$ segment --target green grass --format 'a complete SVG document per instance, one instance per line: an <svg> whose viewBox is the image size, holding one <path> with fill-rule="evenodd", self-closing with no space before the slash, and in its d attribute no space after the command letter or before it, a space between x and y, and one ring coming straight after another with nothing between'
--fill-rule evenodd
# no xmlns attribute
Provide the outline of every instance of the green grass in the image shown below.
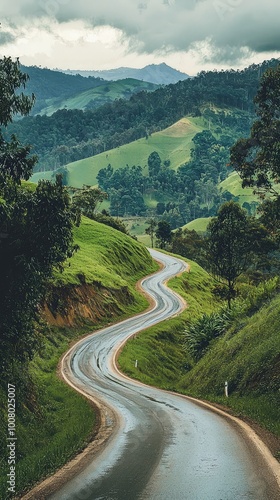
<svg viewBox="0 0 280 500"><path fill-rule="evenodd" d="M199 233L205 233L208 225L211 220L211 217L207 218L199 218L192 221L183 226L182 229L194 230Z"/></svg>
<svg viewBox="0 0 280 500"><path fill-rule="evenodd" d="M69 261L66 262L65 271L61 274L56 274L56 284L62 285L67 284L75 285L80 284L79 274L82 272L87 283L99 281L105 287L112 288L128 285L133 289L136 281L142 276L157 269L145 247L126 235L109 227L84 217L80 226L74 229L75 241L80 248Z"/></svg>
<svg viewBox="0 0 280 500"><path fill-rule="evenodd" d="M189 160L193 137L204 129L202 121L196 118L183 118L170 127L162 131L154 133L147 139L143 138L133 142L105 152L98 155L71 163L67 165L68 177L68 185L75 187L81 187L85 184L93 186L97 184L97 175L100 169L107 167L109 163L116 169L127 166L139 165L144 168L147 167L147 161L149 156L153 151L157 151L163 161L169 159L171 162L171 168L176 169L182 164ZM40 174L34 174L31 179L34 182L40 178ZM49 175L45 171L44 176Z"/></svg>
<svg viewBox="0 0 280 500"><path fill-rule="evenodd" d="M280 377L280 297L279 295L250 317L241 317L222 339L218 340L211 349L181 381L178 387L183 391L199 397L203 397L215 401L225 401L223 394L224 382L228 380L230 397L226 400L226 404L241 414L249 416L271 431L280 436L280 396L279 391Z"/></svg>
<svg viewBox="0 0 280 500"><path fill-rule="evenodd" d="M93 104L94 108L100 106L106 103L110 103L117 99L128 98L134 93L142 91L153 91L157 89L158 85L129 78L110 82L106 81L99 86L85 91L71 97L64 99L57 98L49 99L45 108L40 111L40 114L44 115L45 114L49 116L59 109L78 109L85 110L89 104Z"/></svg>
<svg viewBox="0 0 280 500"><path fill-rule="evenodd" d="M135 283L142 277L157 269L158 265L153 262L145 247L126 235L89 219L83 218L81 226L75 229L75 241L81 248L67 264L64 274L56 274L54 285L64 290L81 285L79 276L83 275L83 281L103 286L98 298L105 305L103 318L94 324L85 323L81 328L45 328L42 348L31 363L29 370L33 383L28 385L28 396L20 403L20 394L19 387L23 378L22 372L15 381L18 391L17 424L17 448L18 452L17 463L17 487L20 492L54 471L66 462L85 446L94 427L95 415L90 404L56 377L56 370L59 359L69 346L71 342L87 332L97 329L109 322L120 320L146 308L148 303L145 297L135 290ZM3 466L0 478L0 499L10 498L6 495L6 421L7 409L6 393L0 388L0 462ZM121 290L124 286L128 292L130 301L119 303L118 294L108 292ZM112 301L116 303L115 312L112 317L111 309Z"/></svg>
<svg viewBox="0 0 280 500"><path fill-rule="evenodd" d="M253 188L242 188L242 180L237 172L232 172L225 180L220 183L220 187L222 191L229 191L233 196L238 197L238 201L241 205L245 202L250 203L254 201L259 203L259 199L258 196L253 194Z"/></svg>

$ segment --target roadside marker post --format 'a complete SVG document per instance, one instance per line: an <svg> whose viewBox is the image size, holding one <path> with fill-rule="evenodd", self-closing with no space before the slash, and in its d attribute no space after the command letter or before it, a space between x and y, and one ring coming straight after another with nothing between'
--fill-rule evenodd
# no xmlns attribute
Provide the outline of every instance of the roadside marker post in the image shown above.
<svg viewBox="0 0 280 500"><path fill-rule="evenodd" d="M225 396L228 397L228 383L226 380L225 385Z"/></svg>
<svg viewBox="0 0 280 500"><path fill-rule="evenodd" d="M136 360L135 363L135 368L139 367L138 366L138 360Z"/></svg>

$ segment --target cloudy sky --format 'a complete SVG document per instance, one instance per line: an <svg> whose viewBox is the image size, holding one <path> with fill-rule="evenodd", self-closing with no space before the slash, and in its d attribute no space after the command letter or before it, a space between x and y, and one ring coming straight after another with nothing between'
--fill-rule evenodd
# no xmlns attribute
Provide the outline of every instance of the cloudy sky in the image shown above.
<svg viewBox="0 0 280 500"><path fill-rule="evenodd" d="M1 0L0 57L7 55L19 57L22 64L65 69L108 69L123 66L142 67L147 64L164 62L180 70L192 75L203 69L240 68L252 63L280 56L280 0L115 0L32 0Z"/></svg>

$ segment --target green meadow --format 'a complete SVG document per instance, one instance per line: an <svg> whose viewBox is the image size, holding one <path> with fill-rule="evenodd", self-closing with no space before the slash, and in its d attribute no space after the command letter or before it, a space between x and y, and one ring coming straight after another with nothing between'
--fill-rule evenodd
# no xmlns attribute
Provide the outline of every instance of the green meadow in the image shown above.
<svg viewBox="0 0 280 500"><path fill-rule="evenodd" d="M115 170L126 166L141 165L143 169L147 168L147 161L149 156L153 151L157 151L163 161L169 159L171 163L171 168L176 169L182 164L189 160L192 146L192 140L195 135L203 130L205 126L202 118L183 118L168 128L154 133L146 139L144 138L94 156L81 160L66 165L67 173L67 185L75 187L81 187L85 184L94 186L97 185L97 175L100 169L107 167L110 163ZM46 172L44 173L37 173L32 176L31 181L38 182L39 177L48 178L53 173Z"/></svg>

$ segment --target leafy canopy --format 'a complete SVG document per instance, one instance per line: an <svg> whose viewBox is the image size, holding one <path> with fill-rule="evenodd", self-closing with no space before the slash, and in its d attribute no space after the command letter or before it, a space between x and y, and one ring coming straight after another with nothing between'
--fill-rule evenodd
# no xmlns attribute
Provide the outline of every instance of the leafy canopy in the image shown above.
<svg viewBox="0 0 280 500"><path fill-rule="evenodd" d="M252 127L250 137L241 139L234 145L231 151L231 164L234 169L238 171L243 181L243 187L249 186L253 187L258 191L266 191L270 190L273 194L278 195L274 188L274 183L279 183L280 177L280 64L275 68L268 69L264 74L261 81L260 87L255 99L257 110L258 120L255 121Z"/></svg>
<svg viewBox="0 0 280 500"><path fill-rule="evenodd" d="M267 230L255 219L247 216L246 211L237 204L231 201L222 205L217 216L211 220L208 226L209 235L208 240L207 256L212 272L224 285L224 287L218 287L217 292L227 300L230 308L231 300L235 298L236 294L236 279L253 264L257 255L267 254L268 251L273 248L273 244L270 239Z"/></svg>
<svg viewBox="0 0 280 500"><path fill-rule="evenodd" d="M8 372L9 366L16 362L23 362L31 358L38 343L38 317L39 305L43 302L49 281L55 268L62 269L64 260L71 255L74 249L72 232L73 214L68 194L63 186L61 177L57 177L55 182L41 181L35 189L29 189L21 182L28 179L36 162L36 156L30 156L31 146L21 144L13 134L9 143L0 133L0 297L0 338L1 342L0 365L4 373ZM27 82L28 77L20 71L18 59L14 63L11 58L0 59L0 124L5 127L15 114L27 115L35 99L19 93L18 89Z"/></svg>

